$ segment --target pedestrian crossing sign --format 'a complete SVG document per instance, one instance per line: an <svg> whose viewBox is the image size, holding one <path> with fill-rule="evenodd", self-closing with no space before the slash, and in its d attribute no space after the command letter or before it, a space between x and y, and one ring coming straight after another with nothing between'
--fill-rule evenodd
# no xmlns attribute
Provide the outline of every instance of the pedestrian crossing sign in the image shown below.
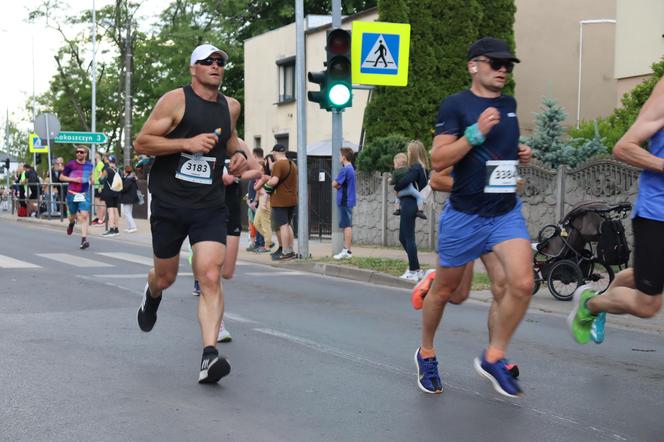
<svg viewBox="0 0 664 442"><path fill-rule="evenodd" d="M406 86L408 82L408 73L410 34L410 25L406 24L379 22L365 22L355 21L352 25L352 83L357 84L393 86Z"/></svg>
<svg viewBox="0 0 664 442"><path fill-rule="evenodd" d="M48 145L42 145L42 142L38 135L31 133L29 136L29 153L48 153Z"/></svg>

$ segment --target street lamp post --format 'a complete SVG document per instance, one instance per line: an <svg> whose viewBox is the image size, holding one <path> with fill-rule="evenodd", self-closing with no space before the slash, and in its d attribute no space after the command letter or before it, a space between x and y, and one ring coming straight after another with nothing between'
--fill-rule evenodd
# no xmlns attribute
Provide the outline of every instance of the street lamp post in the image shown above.
<svg viewBox="0 0 664 442"><path fill-rule="evenodd" d="M616 23L616 20L612 19L594 19L592 20L580 20L579 23L580 28L579 33L579 51L578 74L577 101L577 110L576 127L578 130L580 123L581 95L582 68L583 46L583 24L593 24Z"/></svg>

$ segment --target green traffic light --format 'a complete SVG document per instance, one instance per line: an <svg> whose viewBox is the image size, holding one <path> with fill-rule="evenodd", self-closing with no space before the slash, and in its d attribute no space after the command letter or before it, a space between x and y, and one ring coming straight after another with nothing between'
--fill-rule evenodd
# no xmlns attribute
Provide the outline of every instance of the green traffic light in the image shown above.
<svg viewBox="0 0 664 442"><path fill-rule="evenodd" d="M328 89L328 99L330 104L335 107L342 107L346 105L351 99L351 91L349 86L345 84L341 83L337 83L332 86Z"/></svg>

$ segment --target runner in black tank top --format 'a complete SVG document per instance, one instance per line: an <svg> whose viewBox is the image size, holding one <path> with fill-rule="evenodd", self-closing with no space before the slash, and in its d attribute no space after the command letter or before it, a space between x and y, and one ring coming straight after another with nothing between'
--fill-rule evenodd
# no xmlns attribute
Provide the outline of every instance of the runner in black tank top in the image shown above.
<svg viewBox="0 0 664 442"><path fill-rule="evenodd" d="M241 110L239 102L218 92L228 54L207 43L194 49L190 59L191 85L168 92L160 99L135 140L134 146L138 153L156 157L149 179L149 188L153 195L150 218L154 256L154 268L150 270L138 316L139 327L145 332L152 330L157 318L157 311L163 290L173 284L177 275L180 249L184 240L188 235L194 254L192 265L201 287L198 314L204 349L199 374L199 383L215 383L230 372L230 365L216 350L217 336L223 315L223 291L220 281L225 252L227 214L224 202L224 188L221 179L224 162L227 156L231 159L228 168L230 173L238 174L248 169L260 170L245 143L237 136L236 123Z"/></svg>

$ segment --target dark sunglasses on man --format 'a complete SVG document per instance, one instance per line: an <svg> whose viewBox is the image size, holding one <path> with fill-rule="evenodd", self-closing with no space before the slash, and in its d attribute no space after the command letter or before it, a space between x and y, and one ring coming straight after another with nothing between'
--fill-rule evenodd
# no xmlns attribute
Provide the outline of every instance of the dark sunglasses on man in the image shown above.
<svg viewBox="0 0 664 442"><path fill-rule="evenodd" d="M214 63L216 63L218 67L224 67L225 65L225 60L222 58L214 58L208 57L208 58L201 60L197 61L196 64L198 64L206 66L210 66Z"/></svg>
<svg viewBox="0 0 664 442"><path fill-rule="evenodd" d="M507 73L512 73L514 68L514 64L511 60L489 59L476 59L475 61L487 63L489 64L492 70L497 71L504 67L505 67Z"/></svg>

